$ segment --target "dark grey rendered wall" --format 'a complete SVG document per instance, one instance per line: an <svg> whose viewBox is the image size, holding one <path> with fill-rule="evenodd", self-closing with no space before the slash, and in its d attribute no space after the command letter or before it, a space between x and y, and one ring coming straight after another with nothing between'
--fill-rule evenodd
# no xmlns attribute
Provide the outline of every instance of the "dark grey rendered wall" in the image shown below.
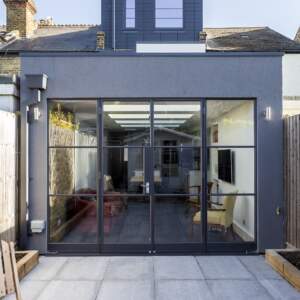
<svg viewBox="0 0 300 300"><path fill-rule="evenodd" d="M24 119L25 107L24 102L32 98L32 93L26 86L25 74L35 74L44 73L49 76L49 84L47 90L43 93L43 97L40 107L42 114L40 120L30 125L29 175L29 200L30 218L47 220L47 127L46 104L48 98L63 98L134 97L179 97L183 98L218 97L226 98L239 97L250 97L257 98L257 144L258 148L257 167L258 178L257 182L258 202L258 243L259 251L269 248L279 248L283 246L283 216L277 216L275 212L277 207L283 207L282 130L282 57L277 54L246 54L242 55L206 54L195 56L124 56L76 55L46 55L29 56L23 55L22 60L21 91L23 136L22 141L22 188L23 202L26 197L25 158L25 123ZM31 236L28 241L28 247L38 249L45 253L47 247L46 234ZM267 106L272 106L272 121L265 120L263 114Z"/></svg>
<svg viewBox="0 0 300 300"><path fill-rule="evenodd" d="M202 0L183 0L183 28L177 29L163 29L155 28L155 0L136 0L136 27L133 29L127 29L125 26L125 10L126 0L120 1L116 0L115 15L113 13L113 0L102 0L102 13L101 26L106 35L106 48L112 48L113 42L113 24L115 24L116 49L135 49L136 42L171 41L199 41L199 32L202 31L203 25L203 7Z"/></svg>

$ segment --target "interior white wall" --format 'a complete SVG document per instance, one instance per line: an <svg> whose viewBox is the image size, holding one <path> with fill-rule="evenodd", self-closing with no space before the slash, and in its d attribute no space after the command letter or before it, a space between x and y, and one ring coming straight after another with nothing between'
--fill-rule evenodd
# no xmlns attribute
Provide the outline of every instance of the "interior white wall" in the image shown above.
<svg viewBox="0 0 300 300"><path fill-rule="evenodd" d="M253 127L254 111L252 102L245 102L245 103L233 109L216 120L214 120L214 124L218 123L219 145L249 145L249 141L254 141L254 132ZM232 150L235 154L235 180L234 184L231 184L218 179L218 149L211 149L209 177L211 181L218 181L219 185L219 193L226 193L234 192L243 193L254 193L254 170L255 162L253 149L232 148ZM255 232L255 207L254 198L249 196L238 196L234 211L234 225L238 227L245 238L254 238ZM241 122L236 123L236 120L241 120ZM213 188L216 189L216 183ZM213 143L212 143L212 145L218 145Z"/></svg>
<svg viewBox="0 0 300 300"><path fill-rule="evenodd" d="M300 54L285 54L283 57L283 115L293 115L300 114Z"/></svg>
<svg viewBox="0 0 300 300"><path fill-rule="evenodd" d="M96 169L97 171L97 149L85 149L83 148L75 150L74 170L75 178L75 191L81 189L89 188L97 190ZM75 135L76 145L82 145L86 146L93 145L97 145L96 137L92 135L84 134L77 131L76 130Z"/></svg>

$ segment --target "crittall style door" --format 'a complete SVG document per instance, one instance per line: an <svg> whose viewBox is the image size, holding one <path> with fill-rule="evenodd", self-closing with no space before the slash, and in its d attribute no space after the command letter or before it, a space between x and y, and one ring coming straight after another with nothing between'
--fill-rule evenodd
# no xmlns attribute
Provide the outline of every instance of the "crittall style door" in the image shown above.
<svg viewBox="0 0 300 300"><path fill-rule="evenodd" d="M102 225L103 251L135 251L142 250L152 253L163 251L168 251L176 246L183 249L197 245L198 249L203 240L203 235L201 229L201 217L197 218L197 214L201 214L202 175L201 166L202 149L201 130L201 101L193 101L138 100L121 101L107 100L102 103L102 114L103 134L101 155L102 169L101 195L103 220Z"/></svg>
<svg viewBox="0 0 300 300"><path fill-rule="evenodd" d="M255 100L242 99L109 99L87 100L54 100L48 102L48 168L49 191L48 196L48 250L61 252L118 253L182 253L210 251L249 251L255 249L256 239L256 108Z"/></svg>

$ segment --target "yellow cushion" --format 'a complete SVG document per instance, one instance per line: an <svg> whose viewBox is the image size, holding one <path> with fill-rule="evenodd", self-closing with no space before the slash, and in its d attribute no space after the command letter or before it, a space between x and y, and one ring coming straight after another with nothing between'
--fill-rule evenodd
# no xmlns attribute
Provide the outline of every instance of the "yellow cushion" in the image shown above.
<svg viewBox="0 0 300 300"><path fill-rule="evenodd" d="M208 211L207 217L208 219L208 224L224 225L222 223L222 215L225 213L222 211ZM194 223L200 223L201 221L201 212L199 211L194 215L193 220Z"/></svg>

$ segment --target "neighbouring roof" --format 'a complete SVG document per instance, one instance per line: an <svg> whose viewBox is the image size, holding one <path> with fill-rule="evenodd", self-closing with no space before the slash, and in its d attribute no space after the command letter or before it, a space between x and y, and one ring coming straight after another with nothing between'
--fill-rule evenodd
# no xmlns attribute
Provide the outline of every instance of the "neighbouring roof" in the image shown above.
<svg viewBox="0 0 300 300"><path fill-rule="evenodd" d="M1 47L1 41L0 44L0 49L3 51L11 51L15 52L28 51L70 51L74 52L81 51L96 51L96 33L100 30L100 26L96 25L51 25L49 26L40 26L36 31L33 37L25 39L18 39L12 42L6 44Z"/></svg>
<svg viewBox="0 0 300 300"><path fill-rule="evenodd" d="M300 45L294 41L275 31L267 27L236 27L232 28L206 28L203 30L207 33L208 49L210 51L227 51L250 52L269 52L273 51L288 52L300 52Z"/></svg>
<svg viewBox="0 0 300 300"><path fill-rule="evenodd" d="M299 43L300 43L300 26L298 30L298 31L295 37L295 41Z"/></svg>
<svg viewBox="0 0 300 300"><path fill-rule="evenodd" d="M34 36L28 39L17 39L13 41L5 42L1 37L1 31L3 35L5 28L0 26L0 51L12 52L31 51L66 51L73 52L96 51L96 33L102 29L99 25L48 25L39 27ZM233 27L231 28L205 28L204 30L207 34L207 50L217 52L300 52L300 44L267 27Z"/></svg>

